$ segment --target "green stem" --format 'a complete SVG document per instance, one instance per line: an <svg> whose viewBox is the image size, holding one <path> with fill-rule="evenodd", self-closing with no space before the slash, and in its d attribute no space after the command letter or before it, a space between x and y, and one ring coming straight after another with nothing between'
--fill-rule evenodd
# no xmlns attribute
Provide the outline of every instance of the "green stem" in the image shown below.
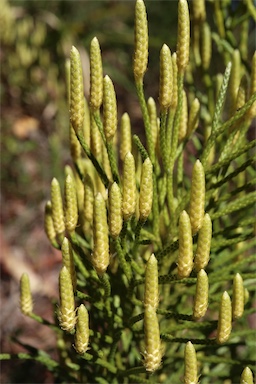
<svg viewBox="0 0 256 384"><path fill-rule="evenodd" d="M45 352L41 355L32 355L25 353L7 354L9 353L0 354L0 360L17 360L15 359L24 360L31 360L39 362L45 366L46 366L49 371L51 371L56 372L60 370L60 366L59 363L52 359ZM63 372L63 376L68 374ZM79 368L78 364L76 366ZM77 381L73 381L71 382L75 382ZM74 380L74 378L71 379Z"/></svg>
<svg viewBox="0 0 256 384"><path fill-rule="evenodd" d="M152 381L138 376L137 375L129 374L129 379L130 377L131 382L136 383L148 384L152 383ZM136 373L137 371L137 373L141 373L145 372L145 368L143 367L137 367ZM134 369L135 371L135 368Z"/></svg>
<svg viewBox="0 0 256 384"><path fill-rule="evenodd" d="M168 245L166 247L156 254L157 259L159 260L164 257L170 254L171 253L175 252L179 247L179 241L177 240Z"/></svg>
<svg viewBox="0 0 256 384"><path fill-rule="evenodd" d="M105 146L106 146L107 142L106 144L106 139L104 134L103 125L100 117L100 113L99 110L98 110L93 113L93 117L99 130L101 137Z"/></svg>
<svg viewBox="0 0 256 384"><path fill-rule="evenodd" d="M134 367L127 370L123 372L122 372L120 376L125 377L129 376L133 381L131 382L140 383L150 383L150 381L136 376L134 375L141 373L145 373L145 368L144 366L140 366L138 367Z"/></svg>
<svg viewBox="0 0 256 384"><path fill-rule="evenodd" d="M112 143L108 142L107 141L106 145L109 161L112 174L114 182L115 182L118 184L120 184L119 176L118 171L117 164L114 152Z"/></svg>
<svg viewBox="0 0 256 384"><path fill-rule="evenodd" d="M140 138L137 135L133 135L133 140L139 151L141 155L141 156L143 163L149 156L145 148L141 142Z"/></svg>
<svg viewBox="0 0 256 384"><path fill-rule="evenodd" d="M171 147L170 162L169 166L171 172L172 171L174 166L175 157L178 145L179 128L182 109L183 99L183 85L184 75L179 73L177 81L178 85L178 102L176 112L174 118L174 125L173 129Z"/></svg>
<svg viewBox="0 0 256 384"><path fill-rule="evenodd" d="M88 250L91 250L91 246L90 245L85 239L86 238L81 237L77 232L74 231L70 233L70 238L73 243L77 246L81 248L84 248Z"/></svg>
<svg viewBox="0 0 256 384"><path fill-rule="evenodd" d="M172 137L173 127L174 117L175 111L172 109L170 109L168 119L166 131L166 139L167 153L167 157L169 161L171 154L171 147Z"/></svg>
<svg viewBox="0 0 256 384"><path fill-rule="evenodd" d="M115 374L117 372L117 368L113 365L106 361L100 358L96 358L95 360L94 356L91 355L87 353L83 354L85 355L80 356L87 361L92 361L93 359L93 363L97 365L97 364L104 368L105 368L110 372Z"/></svg>
<svg viewBox="0 0 256 384"><path fill-rule="evenodd" d="M56 331L60 331L60 328L54 324L44 319L40 316L33 313L32 313L28 316L39 323L49 327L50 328Z"/></svg>
<svg viewBox="0 0 256 384"><path fill-rule="evenodd" d="M175 312L169 311L167 310L157 309L157 313L161 315L165 315L163 316L167 319L173 318L177 320L194 321L193 316L191 315L180 314ZM183 326L184 328L184 325Z"/></svg>
<svg viewBox="0 0 256 384"><path fill-rule="evenodd" d="M103 168L99 163L98 161L92 153L88 146L87 145L81 132L76 132L77 137L83 149L87 156L91 161L100 177L102 181L106 188L108 187L109 183L108 177L107 176Z"/></svg>
<svg viewBox="0 0 256 384"><path fill-rule="evenodd" d="M223 356L218 357L216 356L203 356L202 354L198 354L197 358L199 362L200 361L208 363L211 363L215 365L222 364L228 364L241 366L241 360L235 360L223 357ZM249 360L243 360L243 364L244 366L248 366L252 369L256 368L255 367L255 361Z"/></svg>
<svg viewBox="0 0 256 384"><path fill-rule="evenodd" d="M189 330L187 329L193 330L193 329L197 330L201 330L203 332L209 332L212 330L216 329L218 324L218 321L206 322L196 322L192 320L189 323L183 324L174 325L169 327L168 329L168 333L174 334L174 332L180 331L184 331L184 329Z"/></svg>
<svg viewBox="0 0 256 384"><path fill-rule="evenodd" d="M160 116L160 147L163 163L165 171L166 169L167 171L168 163L167 150L166 131L167 114L167 110L163 110L165 111L161 111Z"/></svg>
<svg viewBox="0 0 256 384"><path fill-rule="evenodd" d="M192 277L190 278L180 278L176 275L171 275L172 274L168 275L160 275L158 279L160 285L161 284L169 284L171 281L171 283L180 284L195 284L197 279Z"/></svg>
<svg viewBox="0 0 256 384"><path fill-rule="evenodd" d="M89 295L83 293L83 292L76 290L76 295L78 298L89 302L93 302L92 296L91 298Z"/></svg>
<svg viewBox="0 0 256 384"><path fill-rule="evenodd" d="M102 121L101 120L99 111L96 111L93 115L93 117L95 121L100 133L104 144L107 150L108 156L112 174L113 176L113 180L119 184L120 183L117 166L112 143L107 141L104 133Z"/></svg>
<svg viewBox="0 0 256 384"><path fill-rule="evenodd" d="M143 85L143 81L142 79L138 81L136 81L136 87L140 105L143 117L143 119L145 127L146 138L148 151L149 153L150 159L153 165L154 165L155 161L155 156L154 152L152 136L151 131L150 120L146 102L144 94Z"/></svg>
<svg viewBox="0 0 256 384"><path fill-rule="evenodd" d="M161 245L160 230L159 226L160 222L159 209L158 192L157 189L157 181L155 172L153 172L153 200L152 207L153 223L153 233L154 235L157 239L157 244L158 242L160 247Z"/></svg>
<svg viewBox="0 0 256 384"><path fill-rule="evenodd" d="M130 318L129 322L129 326L130 324L131 326L140 321L144 319L144 312L143 312L139 314L135 316L134 316L131 318Z"/></svg>
<svg viewBox="0 0 256 384"><path fill-rule="evenodd" d="M126 261L124 252L123 251L120 240L120 238L117 238L114 240L115 244L115 248L117 252L118 257L121 267L123 270L128 280L128 282L130 282L132 277L132 273L131 269L130 264Z"/></svg>
<svg viewBox="0 0 256 384"><path fill-rule="evenodd" d="M182 196L181 195L182 191L183 175L183 154L182 152L178 158L177 163L177 197L180 202Z"/></svg>
<svg viewBox="0 0 256 384"><path fill-rule="evenodd" d="M143 275L145 271L141 268L140 267L136 262L134 259L130 258L130 261L132 269L140 275Z"/></svg>
<svg viewBox="0 0 256 384"><path fill-rule="evenodd" d="M176 338L169 334L163 333L162 332L160 336L162 340L181 343L186 343L190 341L192 344L199 345L216 345L216 340L214 339L201 339L183 338Z"/></svg>
<svg viewBox="0 0 256 384"><path fill-rule="evenodd" d="M178 146L178 140L180 120L182 110L183 96L183 85L184 75L179 73L177 81L178 83L178 102L176 112L174 118L173 130L172 135L171 149L169 162L169 166L167 172L167 200L170 213L171 232L173 232L176 220L175 217L175 204L174 200L173 179L173 172L176 155L177 150Z"/></svg>
<svg viewBox="0 0 256 384"><path fill-rule="evenodd" d="M104 297L106 298L110 297L111 293L111 287L108 277L106 273L104 273L100 278L101 283L104 288L105 293Z"/></svg>
<svg viewBox="0 0 256 384"><path fill-rule="evenodd" d="M137 223L135 230L135 243L134 245L136 249L139 244L141 230L145 222L145 220L139 220ZM135 254L134 251L133 254Z"/></svg>

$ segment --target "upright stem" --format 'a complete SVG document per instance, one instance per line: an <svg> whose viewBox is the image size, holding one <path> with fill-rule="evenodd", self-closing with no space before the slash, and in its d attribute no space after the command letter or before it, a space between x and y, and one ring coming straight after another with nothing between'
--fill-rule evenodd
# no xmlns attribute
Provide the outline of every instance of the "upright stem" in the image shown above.
<svg viewBox="0 0 256 384"><path fill-rule="evenodd" d="M168 144L167 143L166 138L167 140L166 130L167 114L167 110L163 111L161 111L160 118L160 147L163 161L164 169L166 170L168 166L167 147Z"/></svg>
<svg viewBox="0 0 256 384"><path fill-rule="evenodd" d="M176 221L175 216L175 204L174 200L173 181L173 172L175 161L178 144L178 139L180 119L182 109L183 87L183 83L184 75L179 73L178 78L178 103L177 108L174 119L173 131L172 135L171 150L169 162L169 168L167 174L167 198L170 214L171 232L175 224Z"/></svg>
<svg viewBox="0 0 256 384"><path fill-rule="evenodd" d="M140 105L143 117L143 119L145 127L146 138L147 146L151 162L154 166L155 159L155 155L153 145L152 135L151 131L149 114L148 112L147 105L144 94L143 85L143 81L142 79L138 81L136 81L136 87Z"/></svg>

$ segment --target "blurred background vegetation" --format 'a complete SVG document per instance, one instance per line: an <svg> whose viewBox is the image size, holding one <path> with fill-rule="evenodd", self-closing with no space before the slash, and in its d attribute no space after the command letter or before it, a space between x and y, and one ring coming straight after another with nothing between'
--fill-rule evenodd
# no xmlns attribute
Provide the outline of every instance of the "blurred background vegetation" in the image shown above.
<svg viewBox="0 0 256 384"><path fill-rule="evenodd" d="M1 272L2 276L1 303L1 324L3 334L19 335L21 327L27 342L29 333L35 346L35 339L41 340L40 348L53 347L55 340L28 319L23 319L17 306L18 300L18 282L21 272L28 271L32 279L32 289L37 296L38 313L51 314L52 310L44 300L45 296L54 297L57 290L57 278L60 261L60 255L50 247L43 230L44 205L49 196L51 178L56 177L63 183L63 166L70 161L68 141L69 119L66 99L65 66L72 44L78 48L82 56L86 97L89 91L89 70L88 51L91 39L96 35L101 45L104 69L104 74L108 74L114 82L117 94L119 115L126 111L130 114L133 124L133 130L138 131L142 123L133 80L132 64L133 48L134 1L97 0L71 1L56 1L26 0L12 1L2 0L0 13L1 107L1 178L2 220L0 236L1 240ZM163 43L168 44L173 52L176 48L177 14L177 1L146 1L149 25L149 70L145 78L145 93L157 99L159 70L159 53ZM11 369L6 362L2 370L1 382L51 382L52 378L42 371L38 377L38 368L28 364L29 371L25 372L27 378L22 378L21 372ZM213 50L212 68L223 73L225 65L218 57L219 48L215 43ZM17 352L20 348L12 344L9 336L1 340L1 349L7 352ZM244 10L244 1L222 1L230 4L233 12L242 17ZM249 27L249 52L244 62L252 57L252 52L255 48L254 24ZM207 5L208 15L213 18L213 1L208 1ZM198 73L196 85L200 91L202 74ZM232 20L226 20L235 35L236 25L232 25Z"/></svg>

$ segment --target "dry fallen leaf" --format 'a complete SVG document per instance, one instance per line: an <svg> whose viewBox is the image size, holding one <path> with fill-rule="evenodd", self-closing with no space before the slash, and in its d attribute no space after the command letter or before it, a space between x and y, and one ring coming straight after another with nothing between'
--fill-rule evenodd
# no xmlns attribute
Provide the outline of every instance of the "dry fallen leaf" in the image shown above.
<svg viewBox="0 0 256 384"><path fill-rule="evenodd" d="M35 132L38 130L39 126L39 121L36 119L32 117L28 116L24 116L15 120L12 130L15 136L20 139L25 139L29 137L31 133Z"/></svg>

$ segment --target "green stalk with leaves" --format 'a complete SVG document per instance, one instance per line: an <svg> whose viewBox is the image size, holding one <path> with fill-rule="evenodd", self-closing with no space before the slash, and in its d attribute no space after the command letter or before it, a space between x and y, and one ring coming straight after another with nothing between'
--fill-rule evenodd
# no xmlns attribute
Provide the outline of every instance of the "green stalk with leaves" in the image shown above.
<svg viewBox="0 0 256 384"><path fill-rule="evenodd" d="M42 363L56 376L56 382L89 383L199 383L222 383L226 381L253 384L254 357L251 336L253 332L246 320L253 310L253 293L255 286L255 222L254 209L256 201L255 186L254 145L249 139L255 113L255 53L253 59L245 49L240 53L240 43L224 21L230 11L229 2L194 0L193 7L185 0L178 0L177 52L172 53L164 41L160 52L159 79L159 100L145 94L143 83L147 79L148 61L148 28L146 8L143 0L137 0L135 7L135 37L133 71L140 109L145 131L145 140L137 134L129 114L119 116L114 84L107 74L103 79L100 44L96 37L92 40L90 50L91 82L90 101L84 99L82 66L79 51L73 46L70 53L69 95L70 124L80 149L73 151L74 136L70 145L73 164L73 176L67 174L63 194L56 178L52 179L51 198L46 204L45 217L45 230L51 244L62 252L63 264L59 277L59 296L58 316L50 325L34 313L28 275L22 275L20 305L23 314L54 328L65 340L66 358L54 361L46 353L43 360L40 354L1 355L1 359L33 359ZM220 74L214 65L216 59L207 45L218 40L217 56L222 68ZM247 19L253 12L250 1L243 1ZM240 97L244 74L247 78L249 90ZM84 130L85 121L89 126L91 141L86 140ZM214 22L207 24L210 11L214 14ZM219 74L224 78L216 93ZM192 48L190 52L190 34L192 38ZM203 74L198 86L198 76Z"/></svg>

